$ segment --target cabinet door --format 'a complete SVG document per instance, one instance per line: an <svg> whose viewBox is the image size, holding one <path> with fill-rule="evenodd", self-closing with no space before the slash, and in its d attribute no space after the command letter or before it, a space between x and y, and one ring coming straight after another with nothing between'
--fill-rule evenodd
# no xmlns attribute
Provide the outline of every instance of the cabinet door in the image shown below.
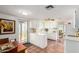
<svg viewBox="0 0 79 59"><path fill-rule="evenodd" d="M78 9L75 13L75 27L78 28L79 28L79 11Z"/></svg>
<svg viewBox="0 0 79 59"><path fill-rule="evenodd" d="M64 46L65 44L64 48L66 53L79 53L79 42L77 41L69 40L65 40L65 42Z"/></svg>
<svg viewBox="0 0 79 59"><path fill-rule="evenodd" d="M30 37L30 43L31 43L41 48L43 48L47 47L47 37L48 36L44 35L33 34L31 32Z"/></svg>

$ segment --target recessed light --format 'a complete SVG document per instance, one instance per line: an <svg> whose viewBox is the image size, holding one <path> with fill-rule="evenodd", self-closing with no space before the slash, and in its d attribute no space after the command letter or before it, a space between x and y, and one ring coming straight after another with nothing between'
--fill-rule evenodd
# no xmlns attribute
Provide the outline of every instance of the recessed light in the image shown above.
<svg viewBox="0 0 79 59"><path fill-rule="evenodd" d="M28 13L24 12L21 13L24 15L28 15Z"/></svg>
<svg viewBox="0 0 79 59"><path fill-rule="evenodd" d="M26 16L27 15L31 14L31 12L29 11L23 10L19 10L19 13Z"/></svg>

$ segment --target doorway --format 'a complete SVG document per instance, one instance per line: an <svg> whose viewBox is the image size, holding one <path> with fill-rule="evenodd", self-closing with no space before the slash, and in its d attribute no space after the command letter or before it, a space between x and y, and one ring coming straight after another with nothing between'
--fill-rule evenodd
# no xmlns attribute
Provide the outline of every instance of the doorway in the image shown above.
<svg viewBox="0 0 79 59"><path fill-rule="evenodd" d="M27 22L20 22L19 25L19 43L24 43L22 44L27 43Z"/></svg>

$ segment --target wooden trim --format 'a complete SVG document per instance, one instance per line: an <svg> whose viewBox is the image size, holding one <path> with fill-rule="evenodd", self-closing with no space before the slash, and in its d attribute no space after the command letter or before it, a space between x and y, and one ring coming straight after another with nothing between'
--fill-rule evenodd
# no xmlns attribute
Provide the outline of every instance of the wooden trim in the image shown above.
<svg viewBox="0 0 79 59"><path fill-rule="evenodd" d="M9 42L9 39L7 38L3 38L1 39L0 40L0 44L4 44Z"/></svg>

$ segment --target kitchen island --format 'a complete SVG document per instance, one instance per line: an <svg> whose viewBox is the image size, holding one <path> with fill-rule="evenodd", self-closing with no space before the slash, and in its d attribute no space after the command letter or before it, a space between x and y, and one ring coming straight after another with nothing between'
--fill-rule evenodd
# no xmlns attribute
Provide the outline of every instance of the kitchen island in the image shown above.
<svg viewBox="0 0 79 59"><path fill-rule="evenodd" d="M79 37L74 35L67 35L65 36L64 45L65 45L64 48L66 50L63 50L67 53L79 53Z"/></svg>

